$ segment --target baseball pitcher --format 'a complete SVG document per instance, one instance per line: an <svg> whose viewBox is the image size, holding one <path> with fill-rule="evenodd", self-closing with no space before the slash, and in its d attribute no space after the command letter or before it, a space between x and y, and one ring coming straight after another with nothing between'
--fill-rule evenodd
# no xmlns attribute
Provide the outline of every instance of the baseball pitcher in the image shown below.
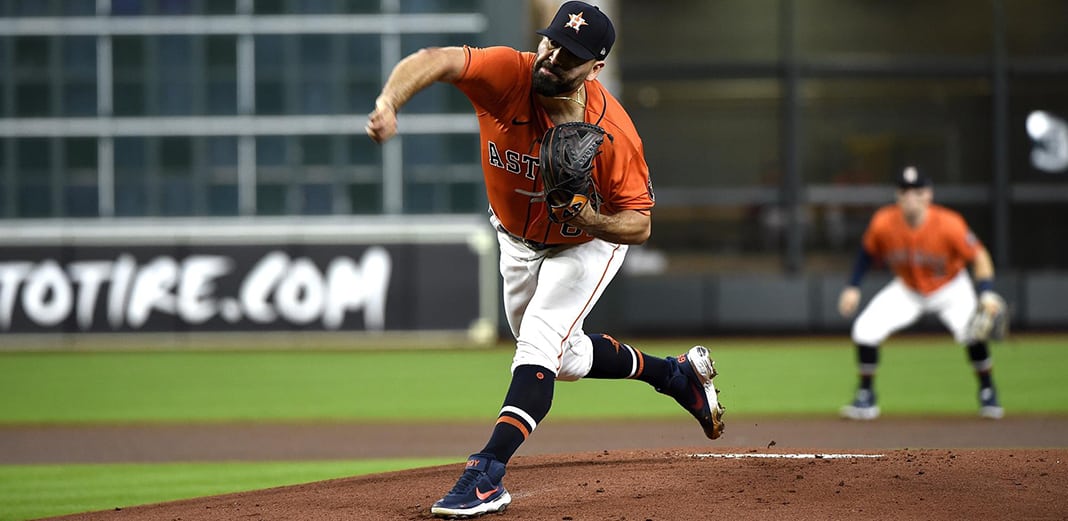
<svg viewBox="0 0 1068 521"><path fill-rule="evenodd" d="M415 94L437 81L452 84L470 99L479 122L482 168L490 209L489 221L498 233L504 305L515 344L511 381L487 444L467 460L466 467L455 486L430 508L433 515L443 517L472 517L505 510L512 498L501 482L510 459L550 410L555 382L586 378L642 380L672 398L697 419L708 438L716 439L723 431L722 411L712 379L717 375L707 349L697 345L678 357L654 358L608 335L584 333L583 322L623 263L629 245L643 243L649 236L654 196L641 140L627 112L597 79L616 38L610 18L590 4L574 1L563 4L549 25L538 32L542 37L535 53L504 47L477 48L470 46L423 49L401 60L392 70L365 128L372 140L381 143L397 133L397 111Z"/></svg>

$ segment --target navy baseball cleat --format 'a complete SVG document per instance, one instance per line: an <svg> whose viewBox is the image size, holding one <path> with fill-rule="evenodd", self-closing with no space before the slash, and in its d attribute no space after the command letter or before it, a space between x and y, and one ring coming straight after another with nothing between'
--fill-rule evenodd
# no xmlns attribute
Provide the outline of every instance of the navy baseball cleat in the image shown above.
<svg viewBox="0 0 1068 521"><path fill-rule="evenodd" d="M503 512L511 501L511 496L502 484L502 479L506 472L504 464L496 460L489 454L480 453L471 455L467 461L465 470L452 490L430 508L433 516L451 519L463 519L481 516L482 514Z"/></svg>
<svg viewBox="0 0 1068 521"><path fill-rule="evenodd" d="M1004 415L1004 410L1000 405L995 387L986 387L981 389L979 394L980 408L980 417L990 419L1001 419Z"/></svg>
<svg viewBox="0 0 1068 521"><path fill-rule="evenodd" d="M707 348L700 346L694 346L686 354L666 358L672 367L672 374L665 386L655 390L672 397L698 420L709 439L716 439L722 435L725 425L721 418L725 410L718 400L718 392L712 382L717 373Z"/></svg>
<svg viewBox="0 0 1068 521"><path fill-rule="evenodd" d="M880 414L880 409L876 402L876 397L872 390L862 388L857 390L853 402L840 408L840 413L843 418L855 420L872 420L878 418Z"/></svg>

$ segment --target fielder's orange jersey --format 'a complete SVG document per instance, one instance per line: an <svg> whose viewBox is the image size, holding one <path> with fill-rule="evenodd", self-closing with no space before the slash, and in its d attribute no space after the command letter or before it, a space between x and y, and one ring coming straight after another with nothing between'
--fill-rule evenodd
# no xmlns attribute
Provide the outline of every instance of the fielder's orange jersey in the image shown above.
<svg viewBox="0 0 1068 521"><path fill-rule="evenodd" d="M884 260L894 274L901 278L907 286L925 295L933 292L949 281L974 260L982 245L971 231L964 220L957 212L938 205L929 206L925 221L917 228L912 228L906 221L900 207L890 204L878 210L874 215L863 237L863 247L874 258Z"/></svg>
<svg viewBox="0 0 1068 521"><path fill-rule="evenodd" d="M472 102L479 121L482 166L490 208L506 229L514 235L545 244L581 243L593 238L574 227L550 222L541 193L542 185L538 172L540 139L553 124L543 107L536 102L532 88L532 74L535 54L506 47L475 48L466 46L466 65L455 84ZM612 138L605 140L594 162L593 176L598 190L604 200L600 212L609 215L624 210L648 211L655 203L642 143L628 115L617 100L597 81L586 81L585 86L586 95L585 122L601 125Z"/></svg>

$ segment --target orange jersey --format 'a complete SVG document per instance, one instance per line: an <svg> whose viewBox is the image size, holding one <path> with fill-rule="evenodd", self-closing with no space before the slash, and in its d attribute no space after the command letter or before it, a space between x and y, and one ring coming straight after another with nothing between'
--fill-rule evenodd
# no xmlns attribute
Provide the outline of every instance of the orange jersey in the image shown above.
<svg viewBox="0 0 1068 521"><path fill-rule="evenodd" d="M466 64L455 85L472 101L479 121L482 166L489 204L505 229L514 235L545 244L581 243L593 238L572 226L550 222L541 192L542 186L538 170L541 137L553 124L542 106L536 102L532 87L532 74L535 54L506 47L475 48L465 46ZM600 212L609 215L624 210L648 211L655 203L642 143L628 115L617 100L597 81L586 81L585 122L601 125L612 138L605 140L594 162L593 175L596 187L604 200Z"/></svg>
<svg viewBox="0 0 1068 521"><path fill-rule="evenodd" d="M938 205L929 205L926 218L919 228L912 228L906 221L900 208L895 205L889 205L878 210L874 215L863 237L863 247L874 258L884 260L894 274L901 278L907 286L925 295L933 292L955 277L967 264L972 262L983 247L957 212Z"/></svg>

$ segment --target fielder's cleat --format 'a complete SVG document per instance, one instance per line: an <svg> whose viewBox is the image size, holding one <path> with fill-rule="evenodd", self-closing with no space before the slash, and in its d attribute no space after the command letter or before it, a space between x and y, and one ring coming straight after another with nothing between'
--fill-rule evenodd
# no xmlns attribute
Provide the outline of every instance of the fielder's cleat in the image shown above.
<svg viewBox="0 0 1068 521"><path fill-rule="evenodd" d="M844 418L855 420L873 420L879 417L880 413L880 409L876 403L876 398L874 392L868 389L858 389L852 403L844 406L840 409L840 415Z"/></svg>
<svg viewBox="0 0 1068 521"><path fill-rule="evenodd" d="M505 465L488 454L480 453L471 455L466 463L466 468L456 484L446 495L431 506L431 512L434 516L450 519L464 519L476 517L489 513L502 513L511 502L511 496L502 484L502 479L506 472Z"/></svg>
<svg viewBox="0 0 1068 521"><path fill-rule="evenodd" d="M986 387L981 389L979 394L980 408L980 417L990 419L1001 419L1004 415L1004 410L1000 405L997 395L996 389L992 387Z"/></svg>
<svg viewBox="0 0 1068 521"><path fill-rule="evenodd" d="M707 349L702 346L694 346L686 354L667 358L672 367L672 374L664 388L657 388L658 392L671 396L698 420L709 439L718 439L722 434L726 425L722 419L725 409L718 401L718 392L713 383L713 379L717 374L712 360Z"/></svg>

